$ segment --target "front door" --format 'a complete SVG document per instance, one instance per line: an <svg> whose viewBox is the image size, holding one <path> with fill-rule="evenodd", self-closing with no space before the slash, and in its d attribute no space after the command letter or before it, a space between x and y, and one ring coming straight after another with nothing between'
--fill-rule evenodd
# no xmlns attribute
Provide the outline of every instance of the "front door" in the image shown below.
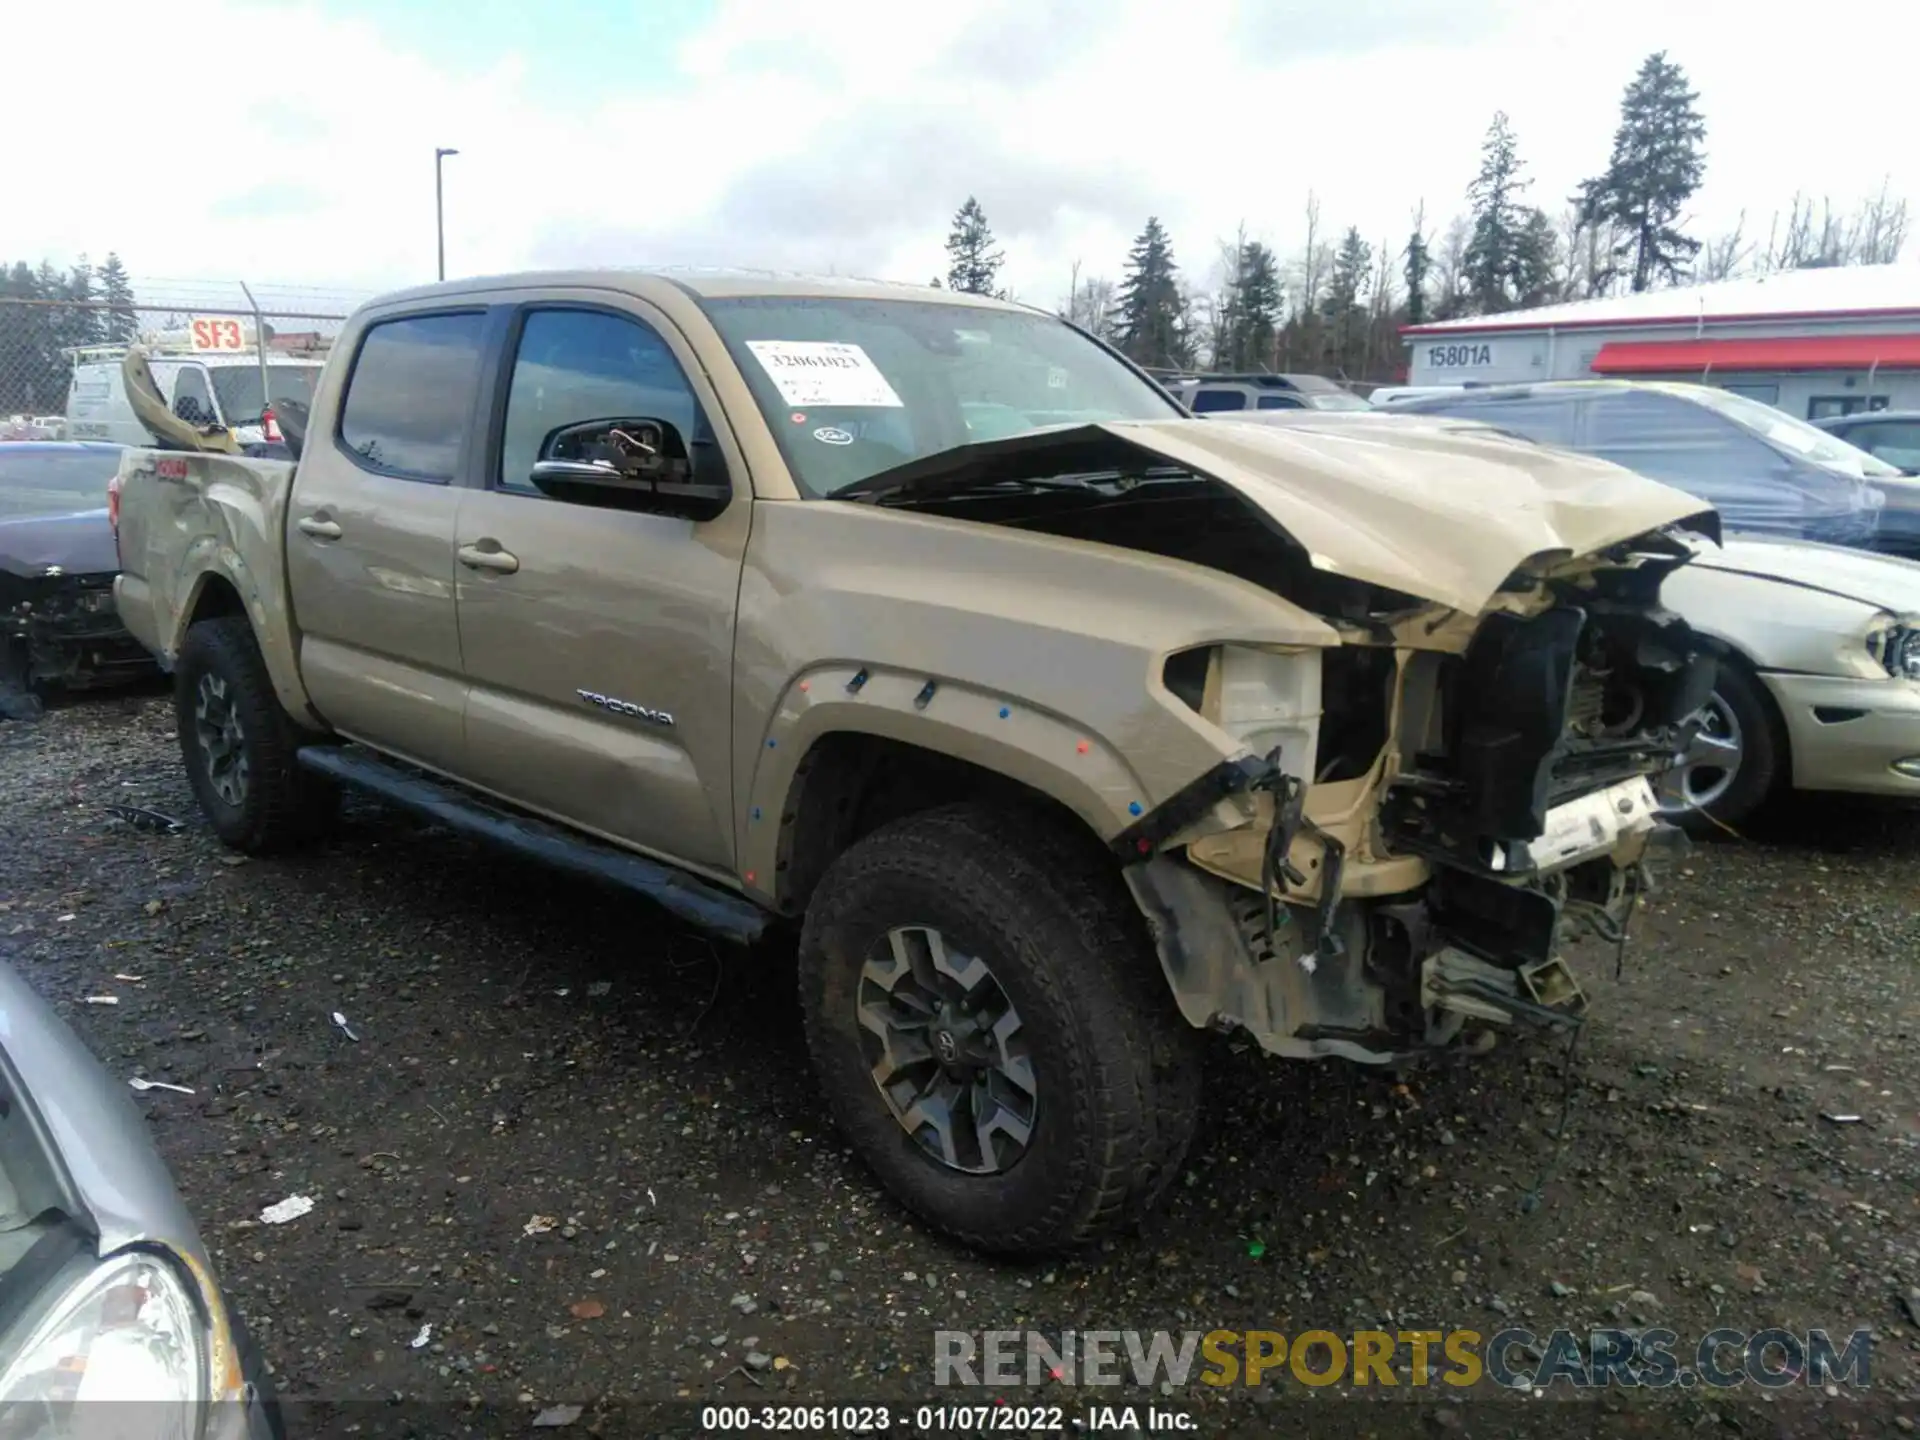
<svg viewBox="0 0 1920 1440"><path fill-rule="evenodd" d="M458 772L464 752L464 693L453 583L453 544L461 474L476 408L486 317L481 309L449 314L413 315L371 325L357 349L334 435L310 434L295 476L287 520L287 575L300 636L301 673L316 709L339 731L431 767Z"/></svg>
<svg viewBox="0 0 1920 1440"><path fill-rule="evenodd" d="M484 484L463 492L457 524L455 580L467 695L467 772L476 782L517 803L689 866L732 874L731 677L735 607L751 511L745 471L728 455L737 495L720 516L705 522L574 503L544 496L528 479L545 438L561 427L598 420L653 417L690 442L713 435L707 420L718 412L672 324L637 301L586 296L528 304L507 340L509 373Z"/></svg>

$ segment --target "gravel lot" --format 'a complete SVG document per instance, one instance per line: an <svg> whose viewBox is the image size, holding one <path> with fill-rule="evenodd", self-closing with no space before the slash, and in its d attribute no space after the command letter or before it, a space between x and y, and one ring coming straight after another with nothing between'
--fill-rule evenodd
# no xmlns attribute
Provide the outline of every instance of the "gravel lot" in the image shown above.
<svg viewBox="0 0 1920 1440"><path fill-rule="evenodd" d="M1209 1130L1164 1215L1103 1252L1034 1269L986 1262L942 1244L907 1221L841 1148L811 1094L788 977L774 960L720 952L639 902L555 877L359 801L329 847L285 862L239 862L202 828L178 769L169 701L155 691L58 708L33 726L0 726L0 950L52 998L111 1070L194 1086L136 1097L289 1401L443 1401L442 1418L486 1414L512 1430L559 1401L587 1407L574 1432L634 1433L610 1407L633 1400L841 1402L927 1396L935 1327L1380 1329L1665 1324L1688 1340L1718 1326L1876 1332L1872 1391L1585 1396L1577 1423L1615 1433L1886 1434L1920 1410L1920 1213L1920 813L1845 805L1799 806L1756 842L1703 844L1642 911L1621 980L1598 945L1578 951L1595 1010L1575 1073L1567 1144L1556 1146L1565 1047L1523 1043L1401 1075L1218 1054ZM1511 1433L1551 1407L1513 1395L1436 1396L1397 1409L1287 1383L1273 1395L1198 1386L1153 1399L1199 1417L1199 1434L1272 1433L1309 1419L1314 1434ZM181 834L147 833L112 816L110 804L146 805L186 821ZM313 1213L281 1227L258 1224L261 1207L296 1193L315 1197Z"/></svg>

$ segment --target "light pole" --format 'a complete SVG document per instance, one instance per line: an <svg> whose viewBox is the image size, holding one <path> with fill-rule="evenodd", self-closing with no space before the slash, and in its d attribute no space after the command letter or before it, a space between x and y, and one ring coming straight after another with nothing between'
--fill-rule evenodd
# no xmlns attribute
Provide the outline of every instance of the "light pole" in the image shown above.
<svg viewBox="0 0 1920 1440"><path fill-rule="evenodd" d="M445 157L459 154L458 150L453 148L435 148L436 224L438 264L438 279L445 280L443 183L442 178L442 163Z"/></svg>

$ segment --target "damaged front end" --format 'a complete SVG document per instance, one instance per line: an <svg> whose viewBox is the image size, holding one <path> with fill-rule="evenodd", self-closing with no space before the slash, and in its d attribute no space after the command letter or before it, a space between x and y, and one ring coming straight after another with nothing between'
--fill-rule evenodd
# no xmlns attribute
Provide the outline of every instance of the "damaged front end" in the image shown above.
<svg viewBox="0 0 1920 1440"><path fill-rule="evenodd" d="M1431 604L1339 622L1341 647L1285 651L1222 645L1170 657L1166 688L1252 751L1219 766L1138 820L1114 841L1184 1014L1191 1024L1245 1032L1274 1054L1383 1062L1454 1041L1468 1021L1550 1028L1578 1022L1586 998L1559 948L1576 923L1620 946L1655 857L1681 839L1660 817L1655 794L1712 690L1717 647L1659 604L1660 581L1693 553L1680 536L1656 531L1593 556L1516 572L1479 616Z"/></svg>
<svg viewBox="0 0 1920 1440"><path fill-rule="evenodd" d="M155 672L154 660L126 630L114 607L113 573L67 575L50 566L47 573L28 577L0 571L0 683L23 689L50 687L82 689L113 684Z"/></svg>

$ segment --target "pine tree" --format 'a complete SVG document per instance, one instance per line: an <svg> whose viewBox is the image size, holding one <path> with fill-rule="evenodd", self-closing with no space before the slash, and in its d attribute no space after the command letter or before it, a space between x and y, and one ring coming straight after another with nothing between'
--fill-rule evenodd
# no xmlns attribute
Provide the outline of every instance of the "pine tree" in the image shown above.
<svg viewBox="0 0 1920 1440"><path fill-rule="evenodd" d="M1272 251L1259 241L1247 241L1241 247L1237 260L1228 343L1229 366L1233 369L1267 370L1272 368L1283 298L1277 262Z"/></svg>
<svg viewBox="0 0 1920 1440"><path fill-rule="evenodd" d="M947 288L967 293L990 295L995 293L995 280L1004 260L1003 253L994 248L994 239L986 216L977 199L970 196L955 216L946 245L949 257Z"/></svg>
<svg viewBox="0 0 1920 1440"><path fill-rule="evenodd" d="M1495 314L1513 307L1523 264L1524 232L1529 218L1521 199L1531 182L1523 177L1524 164L1517 155L1517 144L1505 111L1497 112L1484 140L1481 167L1469 190L1471 205L1471 229L1464 256L1465 277L1471 302L1478 314Z"/></svg>
<svg viewBox="0 0 1920 1440"><path fill-rule="evenodd" d="M1696 109L1697 93L1689 89L1682 68L1659 51L1648 56L1623 96L1608 169L1583 183L1579 197L1585 222L1610 221L1618 228L1619 239L1613 251L1614 273L1626 266L1633 292L1647 291L1658 279L1674 285L1700 250L1700 242L1676 228L1684 207L1700 185L1704 172L1704 121Z"/></svg>
<svg viewBox="0 0 1920 1440"><path fill-rule="evenodd" d="M1406 311L1407 323L1416 325L1425 323L1427 316L1425 287L1432 265L1432 257L1424 231L1424 206L1416 212L1413 229L1406 246L1403 271L1407 292Z"/></svg>
<svg viewBox="0 0 1920 1440"><path fill-rule="evenodd" d="M1523 308L1547 304L1568 298L1563 292L1560 240L1552 221L1543 210L1535 207L1528 210L1517 239L1512 280L1516 303Z"/></svg>
<svg viewBox="0 0 1920 1440"><path fill-rule="evenodd" d="M72 303L72 308L64 313L58 327L61 347L78 347L99 343L102 331L101 312L94 308L94 271L87 257L83 254L71 268L64 287L64 298Z"/></svg>
<svg viewBox="0 0 1920 1440"><path fill-rule="evenodd" d="M1370 282L1372 247L1362 239L1357 227L1350 227L1335 254L1321 310L1326 326L1326 360L1344 373L1351 373L1361 367L1360 353L1364 346L1364 315L1361 300Z"/></svg>
<svg viewBox="0 0 1920 1440"><path fill-rule="evenodd" d="M1183 367L1192 364L1192 347L1188 332L1186 310L1168 236L1156 217L1150 217L1128 256L1126 275L1117 294L1118 313L1115 340L1122 351L1139 364L1157 367Z"/></svg>
<svg viewBox="0 0 1920 1440"><path fill-rule="evenodd" d="M105 340L110 343L129 344L136 336L139 328L135 308L135 296L129 277L117 253L109 252L98 273L102 296L107 303L102 329Z"/></svg>

